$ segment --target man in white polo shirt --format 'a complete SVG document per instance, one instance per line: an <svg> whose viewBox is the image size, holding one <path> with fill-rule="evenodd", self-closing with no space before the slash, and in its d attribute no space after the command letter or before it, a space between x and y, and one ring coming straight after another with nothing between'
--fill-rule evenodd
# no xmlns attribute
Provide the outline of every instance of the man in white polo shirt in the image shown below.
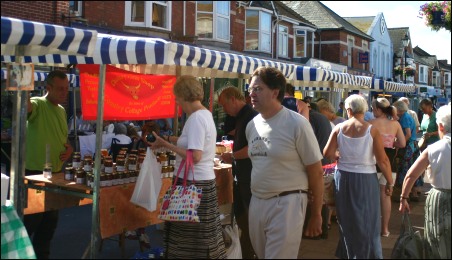
<svg viewBox="0 0 452 260"><path fill-rule="evenodd" d="M246 128L246 136L248 143L248 155L252 162L251 183L252 198L250 203L249 214L250 237L256 254L259 259L297 258L301 240L306 209L308 202L308 189L312 192L311 215L307 228L304 233L307 236L317 236L321 234L321 226L322 222L321 211L323 199L323 173L321 165L322 156L316 139L310 123L298 113L281 106L286 82L284 75L278 69L267 67L261 67L254 71L249 89L252 104L254 109L260 113L249 122Z"/></svg>

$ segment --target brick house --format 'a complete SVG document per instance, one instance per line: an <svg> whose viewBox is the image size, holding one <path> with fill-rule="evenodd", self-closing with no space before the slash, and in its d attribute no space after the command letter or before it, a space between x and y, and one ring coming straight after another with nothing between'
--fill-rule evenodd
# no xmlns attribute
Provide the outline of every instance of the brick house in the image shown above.
<svg viewBox="0 0 452 260"><path fill-rule="evenodd" d="M363 32L325 6L319 1L281 1L317 27L315 34L315 52L314 56L326 61L346 65L348 70L347 72L351 74L370 76L368 63L364 65L359 63L359 53L369 52L369 43L375 40L372 37Z"/></svg>

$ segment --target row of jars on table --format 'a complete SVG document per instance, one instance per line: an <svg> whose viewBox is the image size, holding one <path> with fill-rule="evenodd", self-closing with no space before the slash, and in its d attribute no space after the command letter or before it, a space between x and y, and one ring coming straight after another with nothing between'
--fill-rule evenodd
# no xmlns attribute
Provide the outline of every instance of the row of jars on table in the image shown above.
<svg viewBox="0 0 452 260"><path fill-rule="evenodd" d="M101 149L101 158L100 181L99 186L102 187L112 186L132 183L136 182L138 176L143 162L146 156L146 152L145 148L141 148L128 152L128 148L122 148L119 152L114 163L112 156L108 155L108 151L105 149ZM68 163L65 169L64 178L68 181L74 181L78 184L83 184L93 188L94 186L94 162L91 154L85 154L82 161L80 152L74 152L72 160L72 163ZM176 158L175 152L165 151L154 151L158 162L161 166L161 178L172 178L174 173L174 169Z"/></svg>

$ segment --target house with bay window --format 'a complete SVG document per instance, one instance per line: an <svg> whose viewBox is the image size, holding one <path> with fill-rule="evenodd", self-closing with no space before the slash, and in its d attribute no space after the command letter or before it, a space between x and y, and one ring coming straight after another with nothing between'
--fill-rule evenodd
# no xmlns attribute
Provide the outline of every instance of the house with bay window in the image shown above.
<svg viewBox="0 0 452 260"><path fill-rule="evenodd" d="M439 97L443 97L444 95L443 78L436 55L431 55L418 46L413 49L414 56L414 60L418 68L419 73L416 82L419 87L421 95L425 97L431 98L434 102Z"/></svg>

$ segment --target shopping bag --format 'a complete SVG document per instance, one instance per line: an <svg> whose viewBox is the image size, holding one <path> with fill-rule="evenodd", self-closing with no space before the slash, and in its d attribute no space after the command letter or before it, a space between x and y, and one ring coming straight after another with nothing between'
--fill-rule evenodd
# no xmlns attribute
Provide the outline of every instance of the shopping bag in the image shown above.
<svg viewBox="0 0 452 260"><path fill-rule="evenodd" d="M233 228L231 225L227 225L224 229L224 231L228 237L228 238L231 242L230 246L226 249L227 260L228 259L242 259L242 253L241 246L240 242L238 225L234 222Z"/></svg>
<svg viewBox="0 0 452 260"><path fill-rule="evenodd" d="M424 135L423 135L418 142L418 147L420 151L422 151L426 149L427 147L427 143L428 137L427 137Z"/></svg>
<svg viewBox="0 0 452 260"><path fill-rule="evenodd" d="M394 246L391 256L392 259L423 259L423 241L419 231L414 232L413 227L412 229L411 222L409 216L407 212L405 212L402 217L402 221L400 234Z"/></svg>
<svg viewBox="0 0 452 260"><path fill-rule="evenodd" d="M188 149L186 159L181 161L177 174L174 178L173 184L167 191L162 200L162 204L158 218L162 220L170 221L191 222L201 222L197 214L197 209L200 205L202 193L202 189L196 187L194 179L194 172L192 151ZM183 185L176 185L179 174L183 168L184 170ZM187 182L188 174L191 169L193 176L193 184L187 186Z"/></svg>
<svg viewBox="0 0 452 260"><path fill-rule="evenodd" d="M161 174L161 166L153 152L152 152L148 146L145 158L142 164L135 186L132 196L130 201L133 203L146 209L149 211L154 211L157 209L157 205L160 191L162 185Z"/></svg>
<svg viewBox="0 0 452 260"><path fill-rule="evenodd" d="M326 165L322 166L324 173L323 177L324 181L324 203L329 206L335 206L335 192L334 175L334 171L337 164L338 163L333 163Z"/></svg>

